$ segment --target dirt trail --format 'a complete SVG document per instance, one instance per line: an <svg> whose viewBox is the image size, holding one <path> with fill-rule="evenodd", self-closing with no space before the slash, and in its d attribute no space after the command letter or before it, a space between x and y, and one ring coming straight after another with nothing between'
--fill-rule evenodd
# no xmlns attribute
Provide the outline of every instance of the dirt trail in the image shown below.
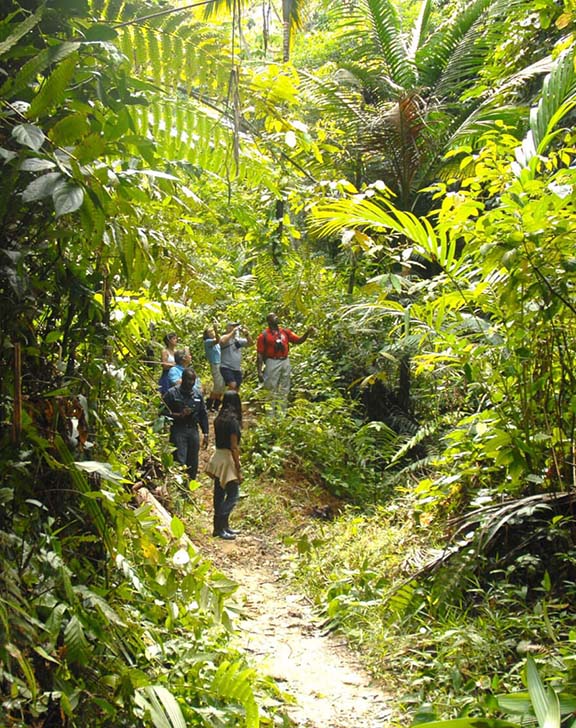
<svg viewBox="0 0 576 728"><path fill-rule="evenodd" d="M306 597L291 590L283 576L290 558L287 548L272 534L241 533L235 541L225 541L211 537L207 531L211 513L211 485L207 485L200 496L200 506L205 515L205 530L200 538L194 539L200 549L220 571L233 579L239 586L234 597L241 609L238 637L240 649L253 654L253 664L275 679L282 690L294 697L295 703L288 711L296 726L303 728L348 728L354 724L367 728L379 728L389 724L390 714L384 693L361 668L341 636L326 634ZM209 453L203 453L200 460L205 461Z"/></svg>
<svg viewBox="0 0 576 728"><path fill-rule="evenodd" d="M282 577L287 553L276 543L260 537L241 535L234 543L214 539L203 549L217 567L239 584L237 598L244 611L238 639L243 650L252 652L254 664L277 681L282 689L294 697L296 704L287 711L297 726L309 728L348 728L353 725L360 725L364 728L378 728L388 724L390 715L383 691L372 684L371 677L362 670L340 637L324 633L306 597L290 591Z"/></svg>

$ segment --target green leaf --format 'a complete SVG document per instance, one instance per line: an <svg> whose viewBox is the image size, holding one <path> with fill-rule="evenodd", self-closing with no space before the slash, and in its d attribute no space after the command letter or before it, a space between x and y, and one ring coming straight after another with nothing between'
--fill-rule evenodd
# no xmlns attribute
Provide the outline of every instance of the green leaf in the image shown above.
<svg viewBox="0 0 576 728"><path fill-rule="evenodd" d="M8 503L12 501L14 497L14 489L5 487L0 489L0 504L4 504Z"/></svg>
<svg viewBox="0 0 576 728"><path fill-rule="evenodd" d="M94 160L101 156L104 152L107 143L105 137L97 133L92 133L85 138L74 150L74 155L82 165Z"/></svg>
<svg viewBox="0 0 576 728"><path fill-rule="evenodd" d="M135 692L135 700L138 705L148 711L153 724L155 728L186 728L186 723L180 707L172 693L162 686L158 685L149 685L139 689Z"/></svg>
<svg viewBox="0 0 576 728"><path fill-rule="evenodd" d="M548 691L548 706L544 722L542 728L560 728L561 720L560 704L557 696L553 689L549 688Z"/></svg>
<svg viewBox="0 0 576 728"><path fill-rule="evenodd" d="M33 648L36 653L40 655L43 659L58 665L60 664L59 660L58 660L51 655L40 645L33 646Z"/></svg>
<svg viewBox="0 0 576 728"><path fill-rule="evenodd" d="M31 202L45 198L51 195L59 184L62 184L64 178L60 172L51 172L40 177L34 180L27 186L22 195L23 202Z"/></svg>
<svg viewBox="0 0 576 728"><path fill-rule="evenodd" d="M66 626L64 633L64 641L67 649L66 653L67 661L75 663L84 664L88 661L90 654L90 646L85 636L83 627L77 616L73 615Z"/></svg>
<svg viewBox="0 0 576 728"><path fill-rule="evenodd" d="M182 537L185 533L185 528L183 522L176 516L174 516L171 521L170 526L171 532L174 537L178 539Z"/></svg>
<svg viewBox="0 0 576 728"><path fill-rule="evenodd" d="M87 134L90 130L90 126L85 114L80 113L76 113L65 117L58 122L49 132L49 136L54 143L58 145L69 145L77 141Z"/></svg>
<svg viewBox="0 0 576 728"><path fill-rule="evenodd" d="M0 57L8 51L41 20L43 14L44 8L42 5L34 14L30 16L20 24L16 28L13 33L6 38L0 45Z"/></svg>
<svg viewBox="0 0 576 728"><path fill-rule="evenodd" d="M113 41L119 36L116 30L110 26L101 24L94 24L85 31L85 36L88 41Z"/></svg>
<svg viewBox="0 0 576 728"><path fill-rule="evenodd" d="M38 158L34 157L35 158L31 158L23 160L19 166L20 170L23 171L34 172L45 171L49 169L53 169L56 165L55 163L47 159Z"/></svg>
<svg viewBox="0 0 576 728"><path fill-rule="evenodd" d="M253 670L249 669L241 670L241 662L234 662L222 661L212 681L211 688L217 695L239 703L244 707L246 714L245 724L246 728L259 728L259 714L251 683L254 676Z"/></svg>
<svg viewBox="0 0 576 728"><path fill-rule="evenodd" d="M44 340L46 344L61 340L63 335L61 331L59 330L51 330L46 336Z"/></svg>
<svg viewBox="0 0 576 728"><path fill-rule="evenodd" d="M526 669L528 690L540 728L550 728L548 721L548 717L551 707L550 697L539 674L535 661L531 656L528 656Z"/></svg>
<svg viewBox="0 0 576 728"><path fill-rule="evenodd" d="M57 217L76 211L81 207L84 197L84 192L82 187L66 181L65 183L57 186L52 195Z"/></svg>
<svg viewBox="0 0 576 728"><path fill-rule="evenodd" d="M76 42L65 42L57 46L52 46L42 51L36 55L22 67L16 76L7 79L0 89L0 96L14 96L29 85L36 77L52 64L58 63L79 48L80 44Z"/></svg>
<svg viewBox="0 0 576 728"><path fill-rule="evenodd" d="M22 124L15 127L12 131L12 135L19 144L26 146L36 151L40 149L45 141L46 137L42 130L37 126L30 124Z"/></svg>
<svg viewBox="0 0 576 728"><path fill-rule="evenodd" d="M34 671L30 663L21 651L16 645L10 643L5 646L6 650L12 657L16 659L24 675L30 691L33 702L36 700L38 693L38 686L35 677Z"/></svg>
<svg viewBox="0 0 576 728"><path fill-rule="evenodd" d="M0 147L0 158L4 160L9 162L18 157L18 153Z"/></svg>
<svg viewBox="0 0 576 728"><path fill-rule="evenodd" d="M76 70L78 56L75 54L70 56L57 66L50 76L43 83L38 94L34 98L28 111L29 118L36 118L49 109L54 108L60 105L64 98L69 84Z"/></svg>
<svg viewBox="0 0 576 728"><path fill-rule="evenodd" d="M109 623L114 624L122 627L126 627L126 624L105 599L87 587L82 585L79 585L74 588L75 593L82 598L83 602L89 604L90 606L99 610L104 618Z"/></svg>
<svg viewBox="0 0 576 728"><path fill-rule="evenodd" d="M84 471L97 474L105 480L116 482L127 482L120 474L116 473L108 463L97 461L90 461L74 461L73 465L77 468Z"/></svg>

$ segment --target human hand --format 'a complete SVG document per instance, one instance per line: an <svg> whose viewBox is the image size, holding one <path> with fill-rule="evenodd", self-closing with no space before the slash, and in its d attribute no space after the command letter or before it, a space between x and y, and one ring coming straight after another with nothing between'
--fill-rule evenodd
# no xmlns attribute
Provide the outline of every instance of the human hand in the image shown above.
<svg viewBox="0 0 576 728"><path fill-rule="evenodd" d="M203 441L202 445L203 449L207 449L209 441L209 437L208 434L204 434L203 437Z"/></svg>

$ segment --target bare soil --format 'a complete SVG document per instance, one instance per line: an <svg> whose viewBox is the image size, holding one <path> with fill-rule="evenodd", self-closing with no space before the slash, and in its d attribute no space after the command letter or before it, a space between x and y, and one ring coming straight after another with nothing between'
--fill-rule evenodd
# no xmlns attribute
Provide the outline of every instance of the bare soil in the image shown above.
<svg viewBox="0 0 576 728"><path fill-rule="evenodd" d="M211 481L206 480L206 485L197 494L198 517L202 525L192 537L200 551L210 559L215 567L240 585L234 597L241 614L238 630L239 647L252 655L252 663L264 673L270 675L296 702L287 710L295 725L304 728L348 728L352 725L373 728L389 725L390 717L386 694L361 667L357 658L347 646L343 637L327 632L307 597L296 591L285 577L293 557L289 547L284 545L276 532L251 532L247 529L233 542L211 537ZM313 492L314 503L306 499L307 489L296 488L296 479L292 486L281 491L296 494L297 504L287 502L287 520L298 529L299 525L294 519L308 519L320 508L335 508L333 500L326 496L323 503L317 503L318 491ZM251 506L241 503L240 512ZM242 525L236 517L233 525ZM272 486L278 493L278 484Z"/></svg>

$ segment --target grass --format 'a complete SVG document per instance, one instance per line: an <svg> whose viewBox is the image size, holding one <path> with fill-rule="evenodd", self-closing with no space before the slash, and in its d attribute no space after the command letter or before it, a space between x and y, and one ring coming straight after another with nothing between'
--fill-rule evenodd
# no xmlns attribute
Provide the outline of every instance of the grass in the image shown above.
<svg viewBox="0 0 576 728"><path fill-rule="evenodd" d="M397 697L394 712L399 725L434 714L446 718L468 715L495 715L493 694L522 689L522 669L527 653L538 655L546 663L549 674L558 676L572 664L572 631L575 623L569 609L542 592L528 605L525 588L503 580L490 586L478 582L473 570L454 566L427 577L410 578L434 546L434 535L443 529L419 528L410 516L410 505L395 503L393 507L379 507L369 514L349 507L332 523L310 524L296 543L300 555L294 573L295 580L314 600L325 619L326 629L340 630L357 650L365 666Z"/></svg>

